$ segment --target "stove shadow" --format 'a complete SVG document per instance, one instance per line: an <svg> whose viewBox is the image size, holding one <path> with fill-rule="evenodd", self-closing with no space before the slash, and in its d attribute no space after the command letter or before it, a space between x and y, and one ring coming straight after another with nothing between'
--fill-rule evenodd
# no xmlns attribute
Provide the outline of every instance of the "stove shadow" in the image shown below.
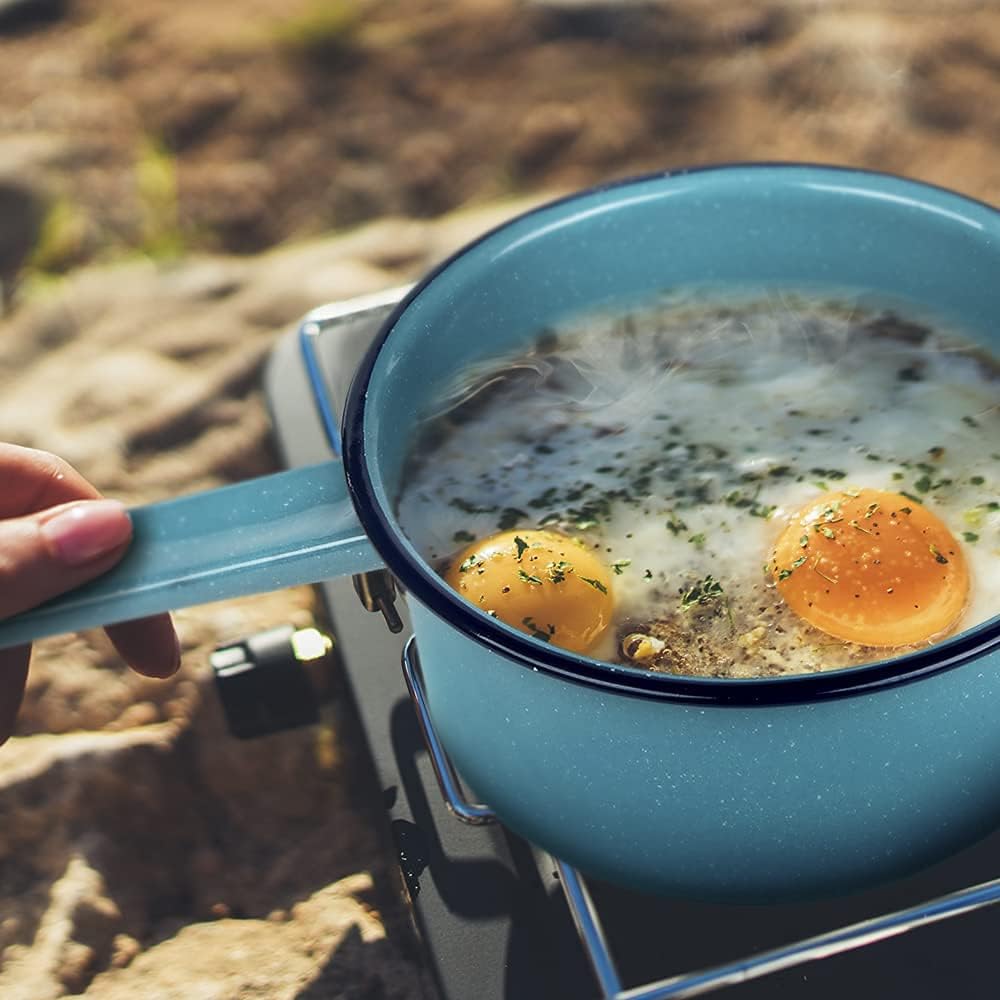
<svg viewBox="0 0 1000 1000"><path fill-rule="evenodd" d="M597 994L565 905L539 857L530 846L497 824L467 827L448 812L439 796L414 710L408 699L399 699L391 713L391 740L401 781L401 794L393 807L408 806L410 819L394 818L390 824L400 865L415 911L417 925L433 923L434 911L444 909L457 918L483 928L474 954L467 954L458 964L468 969L468 986L445 983L444 994L455 999L487 995L482 982L483 975L500 980L495 994L515 1000L571 996L583 1000ZM447 941L428 942L436 951L427 957L433 967L447 967L450 979L456 980L454 957L440 953L450 945Z"/></svg>

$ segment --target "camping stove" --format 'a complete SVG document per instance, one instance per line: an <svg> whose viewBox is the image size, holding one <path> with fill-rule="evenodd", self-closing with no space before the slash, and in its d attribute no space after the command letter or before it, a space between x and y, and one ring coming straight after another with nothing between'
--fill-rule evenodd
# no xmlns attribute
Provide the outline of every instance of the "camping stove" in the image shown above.
<svg viewBox="0 0 1000 1000"><path fill-rule="evenodd" d="M367 743L372 781L381 791L404 891L426 962L444 1000L550 1000L554 998L638 1000L696 996L722 989L739 1000L831 1000L845 997L993 998L998 994L990 954L1000 915L989 906L1000 898L1000 833L947 862L880 889L817 903L729 906L654 898L591 880L502 828L486 806L470 802L434 733L423 699L418 654L410 638L406 606L386 572L320 584L335 648L333 657ZM406 289L318 308L276 345L265 379L279 446L289 467L310 464L339 455L338 415L356 366L373 335ZM317 632L271 629L215 652L213 665L223 703L235 735L249 736L316 720L316 697L302 662L327 653L327 644ZM648 831L651 837L670 837L670 829Z"/></svg>

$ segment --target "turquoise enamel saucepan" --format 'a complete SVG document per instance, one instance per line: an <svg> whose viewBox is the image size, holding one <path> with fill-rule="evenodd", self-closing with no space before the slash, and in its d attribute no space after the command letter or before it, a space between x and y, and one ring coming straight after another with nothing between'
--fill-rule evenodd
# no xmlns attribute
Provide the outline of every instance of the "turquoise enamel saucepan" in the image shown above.
<svg viewBox="0 0 1000 1000"><path fill-rule="evenodd" d="M387 566L407 591L431 713L443 742L462 776L509 827L585 871L648 891L722 899L771 899L836 892L900 875L951 853L1000 826L1000 616L924 651L858 668L781 679L727 680L686 678L609 665L547 646L458 600L402 535L393 515L409 434L459 366L507 351L563 315L684 285L850 290L871 300L908 301L952 322L1000 356L1000 212L944 190L873 173L802 165L740 165L655 176L603 187L548 205L500 227L453 257L413 290L388 321L354 380L343 427L345 461L282 474L133 511L136 541L121 565L99 581L1 626L0 646L216 599ZM984 431L984 455L999 447Z"/></svg>

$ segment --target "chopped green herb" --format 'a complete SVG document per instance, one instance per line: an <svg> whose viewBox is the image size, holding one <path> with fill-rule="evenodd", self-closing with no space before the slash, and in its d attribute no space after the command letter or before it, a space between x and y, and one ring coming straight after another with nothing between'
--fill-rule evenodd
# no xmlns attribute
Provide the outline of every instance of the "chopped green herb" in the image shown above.
<svg viewBox="0 0 1000 1000"><path fill-rule="evenodd" d="M534 585L540 585L543 581L539 578L533 575L527 573L522 569L518 569L518 576L521 581Z"/></svg>
<svg viewBox="0 0 1000 1000"><path fill-rule="evenodd" d="M522 622L530 631L531 637L547 642L549 642L556 632L555 626L551 624L546 625L545 629L540 628L532 617L523 617Z"/></svg>
<svg viewBox="0 0 1000 1000"><path fill-rule="evenodd" d="M689 537L688 541L697 548L700 549L704 547L706 541L706 537L704 533L697 533Z"/></svg>
<svg viewBox="0 0 1000 1000"><path fill-rule="evenodd" d="M681 590L681 610L685 611L698 605L704 605L723 597L724 593L722 585L710 574L686 590Z"/></svg>
<svg viewBox="0 0 1000 1000"><path fill-rule="evenodd" d="M908 515L912 513L912 508L908 507L909 506L905 506L900 508L900 512Z"/></svg>
<svg viewBox="0 0 1000 1000"><path fill-rule="evenodd" d="M451 506L455 507L464 512L470 514L482 514L495 512L497 509L497 505L489 506L479 506L463 499L455 497L449 502Z"/></svg>
<svg viewBox="0 0 1000 1000"><path fill-rule="evenodd" d="M978 541L979 537L977 533L969 531L964 531L962 534L963 539L968 542L973 543Z"/></svg>
<svg viewBox="0 0 1000 1000"><path fill-rule="evenodd" d="M529 544L524 539L519 536L515 536L514 541L517 551L516 560L520 562L525 551L529 548Z"/></svg>
<svg viewBox="0 0 1000 1000"><path fill-rule="evenodd" d="M926 493L930 491L932 487L932 482L929 476L925 474L918 479L914 484L915 489L922 493Z"/></svg>
<svg viewBox="0 0 1000 1000"><path fill-rule="evenodd" d="M809 539L807 534L802 534L804 535L800 536L799 543L800 547L804 548L808 546Z"/></svg>
<svg viewBox="0 0 1000 1000"><path fill-rule="evenodd" d="M905 490L900 490L900 494L917 503L923 504L923 500L919 497ZM907 508L900 508L906 513L912 513L911 509Z"/></svg>
<svg viewBox="0 0 1000 1000"><path fill-rule="evenodd" d="M949 560L939 551L935 545L932 544L928 546L931 553L939 564L947 564Z"/></svg>
<svg viewBox="0 0 1000 1000"><path fill-rule="evenodd" d="M776 505L765 505L754 501L749 508L749 512L751 516L758 517L768 520L777 508Z"/></svg>
<svg viewBox="0 0 1000 1000"><path fill-rule="evenodd" d="M840 514L841 501L838 500L833 502L824 509L822 513L824 522L828 523L838 523L844 519Z"/></svg>
<svg viewBox="0 0 1000 1000"><path fill-rule="evenodd" d="M472 554L465 559L459 566L459 571L463 573L467 572L484 561L476 554Z"/></svg>
<svg viewBox="0 0 1000 1000"><path fill-rule="evenodd" d="M826 525L815 525L814 529L829 539L833 539L836 537L834 531Z"/></svg>
<svg viewBox="0 0 1000 1000"><path fill-rule="evenodd" d="M985 514L984 507L975 507L963 512L963 519L966 524L973 528L979 528L982 526Z"/></svg>
<svg viewBox="0 0 1000 1000"><path fill-rule="evenodd" d="M549 579L554 585L563 582L568 574L572 572L573 568L571 563L565 561L549 562L546 567L546 572Z"/></svg>
<svg viewBox="0 0 1000 1000"><path fill-rule="evenodd" d="M672 513L671 513L666 523L666 527L675 537L683 531L687 530L687 526L685 522Z"/></svg>
<svg viewBox="0 0 1000 1000"><path fill-rule="evenodd" d="M652 579L653 577L652 571L650 569L646 569L644 572L644 578L648 580L648 579Z"/></svg>
<svg viewBox="0 0 1000 1000"><path fill-rule="evenodd" d="M506 507L501 513L498 523L498 530L505 531L515 527L519 521L527 517L526 513L516 508Z"/></svg>
<svg viewBox="0 0 1000 1000"><path fill-rule="evenodd" d="M779 570L778 575L779 582L789 578L795 570L806 562L807 557L804 554L792 562L789 568Z"/></svg>
<svg viewBox="0 0 1000 1000"><path fill-rule="evenodd" d="M549 487L539 496L528 501L528 506L534 508L544 508L553 506L558 498L558 490L554 487Z"/></svg>
<svg viewBox="0 0 1000 1000"><path fill-rule="evenodd" d="M970 427L977 428L981 425L971 416L966 415L961 418L963 423Z"/></svg>
<svg viewBox="0 0 1000 1000"><path fill-rule="evenodd" d="M469 542L474 541L475 536L469 532L464 530L459 530L452 535L453 539L456 543Z"/></svg>
<svg viewBox="0 0 1000 1000"><path fill-rule="evenodd" d="M604 584L598 580L589 578L584 578L580 578L584 582L590 585L602 593L607 594L608 592Z"/></svg>
<svg viewBox="0 0 1000 1000"><path fill-rule="evenodd" d="M625 568L631 565L631 559L620 559L611 564L613 572L617 575L621 575Z"/></svg>
<svg viewBox="0 0 1000 1000"><path fill-rule="evenodd" d="M969 481L973 485L980 485L984 484L985 480L983 476L977 475L970 477Z"/></svg>

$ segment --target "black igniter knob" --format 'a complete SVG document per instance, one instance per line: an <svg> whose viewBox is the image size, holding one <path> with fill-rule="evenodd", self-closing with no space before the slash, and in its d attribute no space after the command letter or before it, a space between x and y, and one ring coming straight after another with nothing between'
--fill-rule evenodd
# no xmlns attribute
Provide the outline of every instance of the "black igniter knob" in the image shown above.
<svg viewBox="0 0 1000 1000"><path fill-rule="evenodd" d="M306 664L327 658L333 647L333 640L314 628L298 629L286 624L219 647L209 656L216 688L231 734L238 738L247 739L315 723L319 720L319 696L307 673Z"/></svg>

